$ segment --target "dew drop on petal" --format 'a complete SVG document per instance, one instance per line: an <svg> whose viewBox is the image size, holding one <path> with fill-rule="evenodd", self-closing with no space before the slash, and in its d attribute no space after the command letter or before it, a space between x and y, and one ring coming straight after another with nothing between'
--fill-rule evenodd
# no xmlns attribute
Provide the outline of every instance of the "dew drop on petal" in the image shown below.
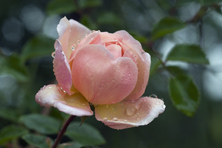
<svg viewBox="0 0 222 148"><path fill-rule="evenodd" d="M119 118L115 117L114 116L113 121L118 121L118 119Z"/></svg>
<svg viewBox="0 0 222 148"><path fill-rule="evenodd" d="M105 117L104 116L103 120L106 121L109 119Z"/></svg>
<svg viewBox="0 0 222 148"><path fill-rule="evenodd" d="M167 107L164 105L162 105L162 108L165 109Z"/></svg>
<svg viewBox="0 0 222 148"><path fill-rule="evenodd" d="M52 52L51 56L53 57L51 58L55 58L55 52Z"/></svg>
<svg viewBox="0 0 222 148"><path fill-rule="evenodd" d="M151 94L150 97L154 98L158 98L155 94Z"/></svg>
<svg viewBox="0 0 222 148"><path fill-rule="evenodd" d="M134 107L129 107L126 109L126 113L128 116L132 116L137 112L137 108L133 106Z"/></svg>
<svg viewBox="0 0 222 148"><path fill-rule="evenodd" d="M141 107L141 104L136 104L135 107L137 110Z"/></svg>

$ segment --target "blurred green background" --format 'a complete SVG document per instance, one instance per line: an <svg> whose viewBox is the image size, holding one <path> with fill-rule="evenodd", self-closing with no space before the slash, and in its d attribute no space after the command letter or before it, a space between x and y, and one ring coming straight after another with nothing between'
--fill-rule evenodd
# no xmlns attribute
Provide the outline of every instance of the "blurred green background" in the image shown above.
<svg viewBox="0 0 222 148"><path fill-rule="evenodd" d="M35 133L32 128L27 131L25 122L20 118L25 115L36 114L41 114L48 115L61 121L68 117L53 108L47 109L40 106L34 100L35 93L44 85L56 83L53 71L51 54L54 50L54 40L58 38L56 27L60 19L65 16L69 19L74 19L82 23L91 29L112 32L120 30L125 30L129 32L142 43L144 50L150 53L152 58L152 65L150 78L145 97L154 94L163 99L166 105L166 111L148 125L146 126L123 130L114 130L95 120L94 116L88 118L86 122L100 131L101 135L105 138L106 142L95 144L102 148L160 148L164 147L175 148L222 148L222 10L221 1L213 0L97 0L9 0L5 1L1 0L0 3L0 130L0 147L28 147L29 142L24 137L20 138L26 133ZM198 101L194 102L194 110L191 117L186 116L188 111L181 111L170 93L173 88L169 86L170 74L178 75L181 71L190 77L198 90L197 92L200 96ZM167 61L169 53L174 46L179 44L193 44L198 45L206 56L209 62L195 63L190 63L183 60L175 61ZM174 21L164 21L160 23L163 18L174 18ZM54 139L57 134L49 134L44 134ZM68 138L66 137L62 140L66 142ZM192 98L192 92L188 94ZM17 130L6 130L15 128ZM21 132L17 133L19 128ZM78 117L77 121L81 121Z"/></svg>

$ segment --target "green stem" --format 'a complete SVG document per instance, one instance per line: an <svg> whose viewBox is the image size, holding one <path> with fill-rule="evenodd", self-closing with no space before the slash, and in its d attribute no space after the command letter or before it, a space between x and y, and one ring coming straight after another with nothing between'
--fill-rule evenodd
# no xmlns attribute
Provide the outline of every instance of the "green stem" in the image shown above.
<svg viewBox="0 0 222 148"><path fill-rule="evenodd" d="M71 122L76 116L71 115L62 128L59 133L56 139L54 144L53 144L52 148L56 148L58 145L60 141L66 130L68 126Z"/></svg>

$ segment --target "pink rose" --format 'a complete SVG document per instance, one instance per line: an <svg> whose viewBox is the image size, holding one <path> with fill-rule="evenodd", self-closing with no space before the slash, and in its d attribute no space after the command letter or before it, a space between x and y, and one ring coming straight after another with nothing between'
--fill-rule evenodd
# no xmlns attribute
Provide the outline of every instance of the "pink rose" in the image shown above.
<svg viewBox="0 0 222 148"><path fill-rule="evenodd" d="M150 65L150 55L143 50L141 44L125 31L118 31L112 34L111 33L96 31L91 31L81 24L73 20L67 20L67 18L62 18L57 28L60 37L55 43L55 54L53 62L55 76L58 82L58 85L53 84L43 87L36 95L36 101L43 106L53 106L66 113L77 116L90 116L94 114L89 105L94 106L96 119L103 122L106 125L115 129L123 129L148 124L161 113L165 110L164 102L160 99L148 97L141 97L145 91L148 81Z"/></svg>

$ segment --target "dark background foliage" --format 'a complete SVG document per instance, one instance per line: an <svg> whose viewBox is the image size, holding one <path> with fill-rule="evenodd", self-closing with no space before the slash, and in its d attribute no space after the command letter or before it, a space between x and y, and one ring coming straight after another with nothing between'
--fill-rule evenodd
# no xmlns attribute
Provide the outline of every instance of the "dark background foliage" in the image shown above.
<svg viewBox="0 0 222 148"><path fill-rule="evenodd" d="M163 99L167 107L165 112L147 126L140 127L124 130L113 130L95 120L94 116L87 118L81 129L76 125L80 122L74 122L63 139L62 143L70 143L74 145L65 147L80 147L84 145L96 145L102 148L157 148L161 147L180 148L222 148L222 39L222 12L221 1L216 0L104 0L9 0L0 2L0 130L0 147L44 147L49 147L67 116L53 108L44 108L38 105L34 99L35 93L44 85L56 83L52 68L52 59L51 54L54 49L54 40L58 37L56 27L60 19L65 16L69 19L75 19L93 30L98 30L112 32L119 30L125 30L131 33L136 39L140 41L145 51L151 54L152 64L149 83L144 96L148 96L154 94ZM75 120L80 121L80 117Z"/></svg>

